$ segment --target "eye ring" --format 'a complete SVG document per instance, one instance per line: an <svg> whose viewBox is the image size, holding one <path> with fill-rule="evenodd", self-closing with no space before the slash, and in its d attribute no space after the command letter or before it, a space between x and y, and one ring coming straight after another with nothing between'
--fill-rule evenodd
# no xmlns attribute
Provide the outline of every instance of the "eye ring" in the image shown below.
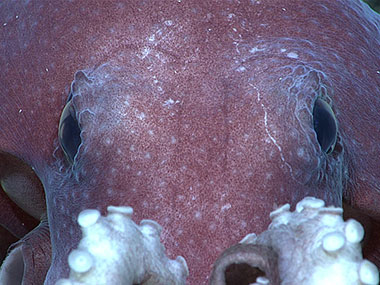
<svg viewBox="0 0 380 285"><path fill-rule="evenodd" d="M337 121L334 113L330 105L323 99L319 97L315 101L313 109L313 126L316 133L318 142L323 152L330 154L334 149L337 139Z"/></svg>
<svg viewBox="0 0 380 285"><path fill-rule="evenodd" d="M81 139L80 135L81 131L79 124L76 117L76 112L72 100L72 95L70 95L67 103L62 112L59 124L58 133L58 140L61 147L67 159L71 164L74 162L74 158L77 153L79 146L81 143Z"/></svg>

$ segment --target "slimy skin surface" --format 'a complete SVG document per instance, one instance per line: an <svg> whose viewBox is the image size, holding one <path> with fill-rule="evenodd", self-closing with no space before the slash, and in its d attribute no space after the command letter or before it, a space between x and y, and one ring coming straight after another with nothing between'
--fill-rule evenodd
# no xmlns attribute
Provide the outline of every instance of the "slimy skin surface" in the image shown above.
<svg viewBox="0 0 380 285"><path fill-rule="evenodd" d="M208 284L217 256L252 232L259 234L270 225L269 213L287 202L293 207L306 196L313 196L335 207L346 205L365 220L374 233L378 232L380 215L380 17L359 1L254 1L195 1L62 1L7 1L0 4L0 178L1 186L0 203L7 214L0 213L1 242L9 244L17 238L21 241L13 246L15 261L23 253L24 274L19 278L27 284L52 284L69 275L68 255L77 246L83 235L76 219L83 210L92 209L106 217L108 206L133 208L132 221L154 220L161 226L160 239L170 260L182 255L186 261L189 273L186 284ZM364 250L365 256L379 267L380 253L377 234L370 234L364 238L369 250ZM66 133L59 129L63 109L68 117Z"/></svg>

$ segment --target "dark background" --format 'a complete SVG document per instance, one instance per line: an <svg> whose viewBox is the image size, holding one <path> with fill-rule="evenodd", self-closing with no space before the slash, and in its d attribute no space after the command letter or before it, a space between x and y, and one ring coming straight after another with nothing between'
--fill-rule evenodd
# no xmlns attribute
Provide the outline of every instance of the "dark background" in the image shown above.
<svg viewBox="0 0 380 285"><path fill-rule="evenodd" d="M362 0L365 2L368 4L369 4L370 7L378 13L380 13L380 0Z"/></svg>

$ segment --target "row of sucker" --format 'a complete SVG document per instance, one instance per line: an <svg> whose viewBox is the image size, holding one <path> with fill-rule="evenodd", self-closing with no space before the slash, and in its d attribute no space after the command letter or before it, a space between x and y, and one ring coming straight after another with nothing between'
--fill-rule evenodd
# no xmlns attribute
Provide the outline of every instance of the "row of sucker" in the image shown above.
<svg viewBox="0 0 380 285"><path fill-rule="evenodd" d="M284 205L270 213L271 223L267 230L259 235L252 234L248 235L239 243L263 245L272 247L279 256L278 262L281 284L379 284L379 272L376 266L368 260L363 259L360 244L364 236L364 230L361 224L355 220L351 219L344 221L342 217L343 209L330 206L326 207L324 201L313 197L306 197L296 205L295 211L291 212L289 203ZM269 284L266 277L262 276L257 279L255 284Z"/></svg>
<svg viewBox="0 0 380 285"><path fill-rule="evenodd" d="M142 220L138 226L132 220L133 208L125 206L111 206L107 207L108 215L104 218L97 209L88 209L81 212L78 217L78 223L81 228L83 236L77 248L72 250L68 257L68 262L70 269L70 278L59 280L55 285L97 284L184 284L189 273L185 259L179 255L174 261L165 256L165 248L160 242L160 236L162 228L159 224L151 220Z"/></svg>

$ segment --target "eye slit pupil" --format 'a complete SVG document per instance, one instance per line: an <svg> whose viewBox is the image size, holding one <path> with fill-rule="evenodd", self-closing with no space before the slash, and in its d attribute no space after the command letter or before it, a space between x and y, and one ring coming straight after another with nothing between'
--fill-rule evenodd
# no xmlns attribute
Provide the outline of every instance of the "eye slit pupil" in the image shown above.
<svg viewBox="0 0 380 285"><path fill-rule="evenodd" d="M334 114L330 106L327 102L320 98L318 98L315 102L313 110L313 126L317 136L318 143L320 144L322 151L328 154L332 152L334 149L337 137L337 128L336 119Z"/></svg>
<svg viewBox="0 0 380 285"><path fill-rule="evenodd" d="M81 143L80 135L81 131L75 114L76 114L72 101L68 101L62 113L59 125L58 136L59 141L60 145L64 152L69 162L72 163L76 154Z"/></svg>

